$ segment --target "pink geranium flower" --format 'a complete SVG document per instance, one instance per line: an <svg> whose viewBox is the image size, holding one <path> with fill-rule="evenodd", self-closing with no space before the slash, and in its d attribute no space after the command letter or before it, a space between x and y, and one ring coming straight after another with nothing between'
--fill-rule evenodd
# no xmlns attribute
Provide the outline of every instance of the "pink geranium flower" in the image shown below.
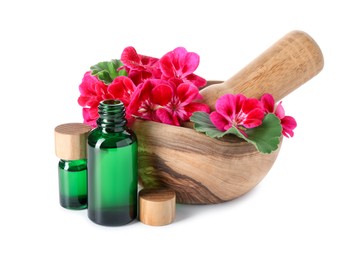
<svg viewBox="0 0 359 260"><path fill-rule="evenodd" d="M80 92L80 96L78 99L78 104L83 107L83 113L84 123L94 127L96 126L96 121L98 117L98 106L100 102L105 99L110 99L114 97L108 93L107 89L107 85L106 85L96 77L91 75L91 71L87 71L84 76L82 82L79 87Z"/></svg>
<svg viewBox="0 0 359 260"><path fill-rule="evenodd" d="M261 104L262 102L264 108L267 113L273 113L281 120L282 130L282 134L287 137L293 137L294 135L294 131L292 131L296 128L297 124L296 121L293 117L285 115L285 112L281 102L279 102L276 106L273 96L270 94L264 94L261 98Z"/></svg>
<svg viewBox="0 0 359 260"><path fill-rule="evenodd" d="M178 79L184 82L189 82L200 88L206 85L206 80L198 76L193 73L197 68L200 60L199 55L193 52L188 52L184 47L179 47L171 51L166 54L159 60L159 64L162 74L162 79L172 79L170 78Z"/></svg>
<svg viewBox="0 0 359 260"><path fill-rule="evenodd" d="M170 100L170 96L167 94L170 92L168 84L166 81L155 79L150 79L139 85L134 93L131 101L127 109L128 113L134 117L152 121L161 122L157 115L157 112L160 107L166 105Z"/></svg>
<svg viewBox="0 0 359 260"><path fill-rule="evenodd" d="M206 85L206 80L198 76L193 73L198 66L199 62L199 56L195 53L191 52L187 52L185 48L179 47L166 54L160 59L138 54L136 50L132 47L126 47L122 53L121 58L123 65L120 69L126 68L127 76L119 76L113 80L110 84L101 82L96 76L92 76L90 71L86 73L80 86L80 95L78 102L83 108L83 117L85 123L95 127L98 116L98 106L101 101L105 99L118 99L122 101L126 108L126 117L130 124L136 118L140 118L164 123L168 124L179 125L184 121L188 121L193 112L198 111L210 112L208 106L195 101L201 98L198 88Z"/></svg>
<svg viewBox="0 0 359 260"><path fill-rule="evenodd" d="M178 126L184 121L188 121L193 112L198 111L209 112L209 107L205 104L194 102L200 97L198 88L188 83L183 83L178 86L169 81L153 79L155 80L147 80L137 88L132 100L128 108L129 112L135 117Z"/></svg>
<svg viewBox="0 0 359 260"><path fill-rule="evenodd" d="M192 84L186 83L182 83L177 86L173 86L171 90L172 91L166 94L171 96L170 102L165 106L159 109L157 113L162 122L168 124L180 126L182 122L187 122L194 112L198 111L210 113L210 109L208 105L201 103L195 101L202 98L197 87Z"/></svg>
<svg viewBox="0 0 359 260"><path fill-rule="evenodd" d="M116 78L115 78L112 83L108 86L108 93L113 96L113 97L122 101L126 108L128 106L131 100L132 95L134 92L136 87L135 85L129 77L124 76L120 76Z"/></svg>
<svg viewBox="0 0 359 260"><path fill-rule="evenodd" d="M141 83L146 79L151 78L160 78L161 74L159 67L158 60L160 59L152 57L139 54L137 52L134 48L130 46L125 48L122 53L121 58L122 63L124 64L129 78L131 78L135 85L139 85Z"/></svg>
<svg viewBox="0 0 359 260"><path fill-rule="evenodd" d="M245 129L249 128L253 128L261 125L265 114L262 104L257 99L251 98L247 98L241 94L234 95L230 94L225 94L217 100L215 107L217 111L213 111L210 115L210 118L212 122L218 130L225 131L232 127L236 127L239 131L245 134Z"/></svg>

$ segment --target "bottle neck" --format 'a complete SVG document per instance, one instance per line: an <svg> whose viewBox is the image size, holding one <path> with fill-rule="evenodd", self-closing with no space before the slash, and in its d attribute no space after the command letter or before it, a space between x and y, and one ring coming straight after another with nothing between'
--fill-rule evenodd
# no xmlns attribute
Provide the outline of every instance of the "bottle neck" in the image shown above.
<svg viewBox="0 0 359 260"><path fill-rule="evenodd" d="M104 132L120 132L124 131L127 123L125 116L126 113L124 105L120 100L104 100L102 101L101 101L98 107L99 118L97 120L97 124L100 129Z"/></svg>

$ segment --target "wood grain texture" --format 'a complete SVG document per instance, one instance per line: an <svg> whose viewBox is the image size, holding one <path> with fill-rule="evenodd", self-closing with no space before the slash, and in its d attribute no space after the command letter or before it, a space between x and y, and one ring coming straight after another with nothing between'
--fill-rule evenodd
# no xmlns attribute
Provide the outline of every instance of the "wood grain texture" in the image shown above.
<svg viewBox="0 0 359 260"><path fill-rule="evenodd" d="M267 155L259 153L253 145L246 142L230 142L211 138L192 129L167 125L148 121L143 121L135 124L134 129L138 137L139 149L139 168L140 184L145 187L166 187L175 191L178 203L193 204L211 204L223 202L236 198L247 192L259 183L271 168L278 154L279 149L271 154Z"/></svg>
<svg viewBox="0 0 359 260"><path fill-rule="evenodd" d="M292 31L274 44L249 64L225 82L213 85L202 90L203 101L210 106L213 111L216 100L221 96L228 93L233 94L241 93L245 96L259 98L265 93L271 93L277 102L319 73L322 69L324 65L323 55L318 45L307 33L300 31Z"/></svg>
<svg viewBox="0 0 359 260"><path fill-rule="evenodd" d="M225 202L236 198L246 193L257 185L266 175L277 158L280 148L270 154L260 154L253 145L239 140L217 139L210 138L190 128L191 124L185 125L188 127L178 127L147 121L137 120L133 126L139 141L139 168L140 184L146 187L166 187L176 191L177 202L187 204L211 204ZM319 73L324 63L322 54L318 46L310 36L303 32L295 31L285 36L241 71L223 83L209 86L200 91L207 104L214 105L216 99L220 96L227 93L242 93L249 97L259 97L264 93L271 93L278 100L283 98L304 83Z"/></svg>
<svg viewBox="0 0 359 260"><path fill-rule="evenodd" d="M160 226L167 225L173 222L175 218L176 210L176 196L175 192L169 189L147 189L142 189L139 193L139 220L143 223L149 225L156 226Z"/></svg>
<svg viewBox="0 0 359 260"><path fill-rule="evenodd" d="M58 158L65 160L75 160L82 159L86 158L86 149L87 137L92 128L86 124L80 123L67 123L56 126L54 130L55 146L55 153Z"/></svg>

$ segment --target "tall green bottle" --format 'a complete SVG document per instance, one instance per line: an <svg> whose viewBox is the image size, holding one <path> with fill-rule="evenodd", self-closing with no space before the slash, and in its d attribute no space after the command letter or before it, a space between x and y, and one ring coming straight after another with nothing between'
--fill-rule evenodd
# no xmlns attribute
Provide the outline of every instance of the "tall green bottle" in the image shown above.
<svg viewBox="0 0 359 260"><path fill-rule="evenodd" d="M138 175L137 171L138 167L137 154L137 140L136 136L131 130L126 127L127 121L125 118L125 108L122 102L118 100L105 100L100 103L98 108L99 116L97 123L97 127L91 131L88 137L87 147L88 169L88 215L89 219L98 224L108 226L118 226L126 224L130 222L137 217L137 193Z"/></svg>

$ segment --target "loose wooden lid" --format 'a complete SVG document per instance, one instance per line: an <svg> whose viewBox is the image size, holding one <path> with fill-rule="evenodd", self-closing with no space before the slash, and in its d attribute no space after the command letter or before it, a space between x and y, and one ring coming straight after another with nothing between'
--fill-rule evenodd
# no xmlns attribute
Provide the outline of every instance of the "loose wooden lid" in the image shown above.
<svg viewBox="0 0 359 260"><path fill-rule="evenodd" d="M60 125L55 128L55 152L57 156L61 159L66 160L75 160L82 159L86 158L86 144L88 135L91 130L91 127L82 123L69 123Z"/></svg>
<svg viewBox="0 0 359 260"><path fill-rule="evenodd" d="M161 226L169 224L173 222L175 218L176 198L175 192L169 189L160 188L158 189L154 189L144 188L139 193L139 219L142 223L153 226Z"/></svg>

